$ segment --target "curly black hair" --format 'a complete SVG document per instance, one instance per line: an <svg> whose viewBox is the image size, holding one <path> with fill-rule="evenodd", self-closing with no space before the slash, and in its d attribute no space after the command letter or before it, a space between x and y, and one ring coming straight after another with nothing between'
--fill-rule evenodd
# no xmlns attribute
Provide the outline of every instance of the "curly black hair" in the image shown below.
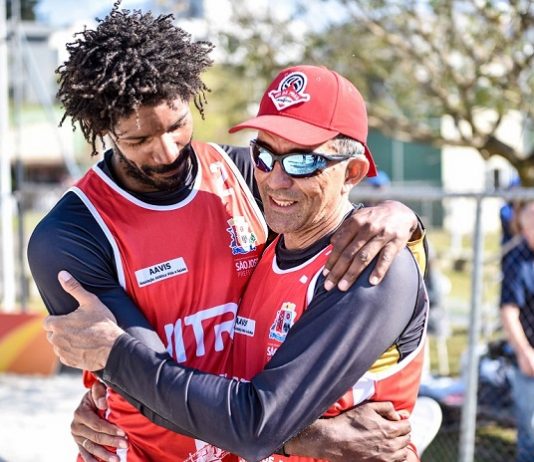
<svg viewBox="0 0 534 462"><path fill-rule="evenodd" d="M155 17L150 13L143 13L138 10L119 10L120 0L115 2L112 11L102 20L97 18L98 24L95 30L86 29L74 35L75 40L66 46L71 57L55 71L59 74L59 89L57 95L65 110L60 126L69 115L74 130L78 121L85 138L92 146L92 155L96 154L95 140L101 139L107 131L111 131L119 119L130 116L141 105L156 105L162 102L172 103L178 96L185 101L193 100L203 118L206 93L211 91L200 78L200 74L213 63L209 55L214 46L208 41L191 42L191 35L174 25L172 15L162 15Z"/></svg>

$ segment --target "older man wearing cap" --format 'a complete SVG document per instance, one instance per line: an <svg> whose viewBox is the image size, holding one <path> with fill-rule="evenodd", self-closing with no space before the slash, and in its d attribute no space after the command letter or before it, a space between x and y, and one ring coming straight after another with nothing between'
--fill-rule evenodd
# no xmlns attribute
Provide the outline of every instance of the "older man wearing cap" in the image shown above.
<svg viewBox="0 0 534 462"><path fill-rule="evenodd" d="M376 168L367 145L367 117L364 101L356 88L342 76L323 67L299 66L281 71L264 94L257 117L235 127L231 131L247 128L259 130L257 138L251 141L251 154L268 225L281 235L268 247L249 281L236 318L232 356L226 378L189 369L151 350L117 326L109 310L65 272L59 276L63 286L80 304L80 308L67 316L48 318L45 326L62 361L72 366L103 371L103 380L135 401L143 414L162 426L210 442L203 460L232 460L232 453L252 462L268 456L321 415L332 416L370 399L392 401L397 410L412 410L419 386L428 307L422 279L413 255L406 249L398 255L380 286L369 285L370 268L346 291L324 289L324 265L331 251L330 236L355 210L348 197L350 189ZM311 460L289 454L307 454L306 448L285 445L286 456L273 456L272 460ZM336 448L325 448L320 457L334 458ZM320 396L313 402L307 402L305 395ZM409 452L408 460L418 460L414 450ZM86 351L87 341L92 342L92 351ZM406 460L403 453L391 460Z"/></svg>

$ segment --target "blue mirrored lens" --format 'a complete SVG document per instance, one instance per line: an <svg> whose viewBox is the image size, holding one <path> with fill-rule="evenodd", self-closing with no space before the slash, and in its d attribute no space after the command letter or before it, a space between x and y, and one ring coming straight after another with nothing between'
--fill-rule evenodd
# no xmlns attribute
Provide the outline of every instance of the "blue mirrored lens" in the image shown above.
<svg viewBox="0 0 534 462"><path fill-rule="evenodd" d="M322 169L326 168L328 160L320 154L310 153L291 153L280 155L273 154L268 148L262 146L255 140L251 142L251 152L256 166L260 171L269 172L274 168L274 164L277 160L281 162L281 166L288 175L295 177L303 177L312 176Z"/></svg>
<svg viewBox="0 0 534 462"><path fill-rule="evenodd" d="M256 159L256 166L261 170L265 172L269 172L272 170L274 163L273 157L270 152L263 148L258 146L258 149Z"/></svg>
<svg viewBox="0 0 534 462"><path fill-rule="evenodd" d="M282 161L285 170L289 175L302 176L310 175L311 174L326 167L327 163L326 159L317 155L309 154L296 154L285 157Z"/></svg>

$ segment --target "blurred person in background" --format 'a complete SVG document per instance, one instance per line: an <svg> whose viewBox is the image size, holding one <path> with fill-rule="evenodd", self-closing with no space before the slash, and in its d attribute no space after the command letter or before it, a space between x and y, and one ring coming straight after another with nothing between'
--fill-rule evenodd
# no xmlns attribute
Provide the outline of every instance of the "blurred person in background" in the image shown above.
<svg viewBox="0 0 534 462"><path fill-rule="evenodd" d="M517 462L531 462L534 458L534 202L527 202L517 212L521 240L518 245L511 249L504 257L502 262L501 315L502 323L508 340L516 354L517 364L514 368L511 380L513 397L515 405L518 435L517 440Z"/></svg>
<svg viewBox="0 0 534 462"><path fill-rule="evenodd" d="M438 375L445 376L449 375L449 363L447 343L447 338L450 334L449 320L447 310L446 312L445 298L450 290L450 281L441 270L439 264L440 263L431 242L426 240L428 258L424 278L429 300L429 314L428 331L429 337L434 338L436 343L438 366ZM430 355L427 362L428 366L425 372L430 374Z"/></svg>
<svg viewBox="0 0 534 462"><path fill-rule="evenodd" d="M363 184L371 187L375 191L381 192L386 191L390 187L391 183L390 179L386 172L382 170L378 170L376 175L372 177L367 178ZM364 202L366 206L371 207L379 204L382 199L368 199Z"/></svg>
<svg viewBox="0 0 534 462"><path fill-rule="evenodd" d="M518 232L516 221L517 222L515 210L518 207L514 200L508 200L500 209L499 214L501 226L501 246L507 244ZM520 177L514 174L507 187L506 190L510 191L521 186Z"/></svg>
<svg viewBox="0 0 534 462"><path fill-rule="evenodd" d="M382 170L378 170L376 175L372 177L366 178L365 184L370 186L377 190L386 190L391 184L390 179L386 172Z"/></svg>

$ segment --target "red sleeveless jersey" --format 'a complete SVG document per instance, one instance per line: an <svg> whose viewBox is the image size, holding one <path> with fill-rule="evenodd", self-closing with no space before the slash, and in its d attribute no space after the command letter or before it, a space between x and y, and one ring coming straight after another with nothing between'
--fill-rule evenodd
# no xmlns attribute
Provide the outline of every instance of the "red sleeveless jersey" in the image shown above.
<svg viewBox="0 0 534 462"><path fill-rule="evenodd" d="M219 146L194 142L193 147L199 166L193 189L187 198L175 205L157 206L142 202L119 187L96 165L72 189L86 205L106 235L113 249L119 282L156 330L171 355L178 363L215 374L224 374L233 336L237 307L249 277L257 263L266 241L267 229L262 214L237 168ZM110 390L108 400L109 410L107 419L127 432L130 447L126 450L116 450L121 460L131 462L196 460L200 461L217 460L201 454L216 451L201 441L175 434L152 423L116 393Z"/></svg>
<svg viewBox="0 0 534 462"><path fill-rule="evenodd" d="M329 246L302 265L282 271L277 265L275 251L277 239L267 248L250 281L240 306L235 328L235 335L232 352L231 370L233 377L250 380L263 369L265 365L284 341L289 330L300 317L309 304L313 296L317 279L322 271L331 251ZM395 344L379 358L365 375L325 413L325 417L334 416L365 401L391 401L397 410L408 409L411 413L417 397L422 369L424 353L423 345L425 337L423 331L418 347L406 357L400 360ZM276 462L289 461L307 462L318 461L315 459L295 456L289 457L274 455L264 461Z"/></svg>

